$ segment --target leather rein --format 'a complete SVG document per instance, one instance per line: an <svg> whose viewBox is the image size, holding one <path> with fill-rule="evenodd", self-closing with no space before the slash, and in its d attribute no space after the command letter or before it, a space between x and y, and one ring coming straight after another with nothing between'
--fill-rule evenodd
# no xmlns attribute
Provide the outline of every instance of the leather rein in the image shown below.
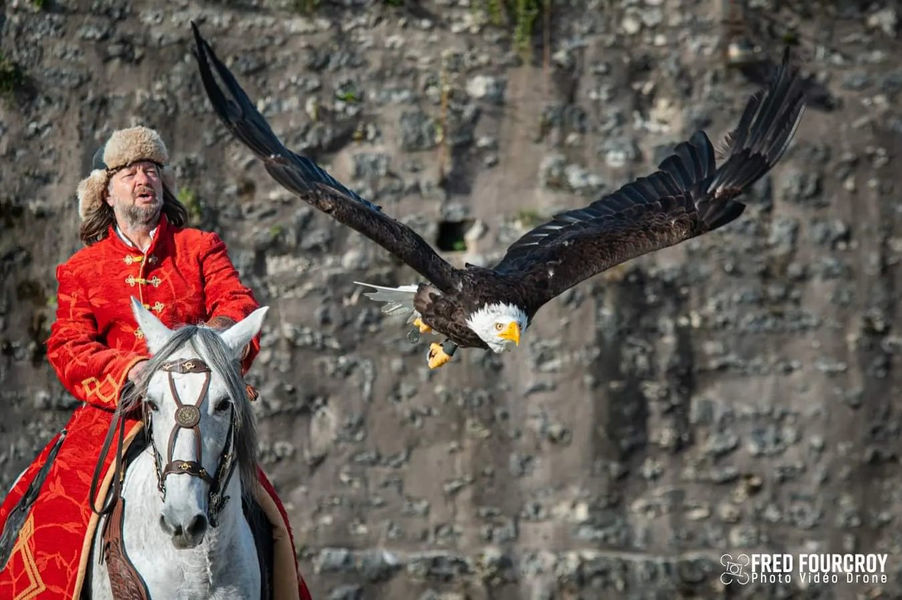
<svg viewBox="0 0 902 600"><path fill-rule="evenodd" d="M218 517L229 498L223 492L234 471L235 463L234 448L235 422L234 405L230 409L229 429L226 443L220 455L216 472L211 476L202 465L202 438L199 426L202 405L207 395L211 377L211 369L199 358L169 360L161 365L160 370L167 372L170 392L177 405L175 416L175 424L169 435L165 465L153 442L152 424L145 402L142 417L145 428L149 435L159 490L165 500L166 491L165 478L172 474L184 474L200 478L209 484L207 518L212 527L216 527ZM99 514L109 514L120 497L124 470L122 458L122 449L125 426L123 415L117 410L104 442L91 484L90 499L92 510ZM108 453L117 429L119 434L115 457L113 488L99 509L96 503L96 494L105 457ZM205 378L200 394L193 404L183 404L176 388L173 373L184 374L203 374ZM172 458L178 435L183 429L194 431L196 461L186 461Z"/></svg>

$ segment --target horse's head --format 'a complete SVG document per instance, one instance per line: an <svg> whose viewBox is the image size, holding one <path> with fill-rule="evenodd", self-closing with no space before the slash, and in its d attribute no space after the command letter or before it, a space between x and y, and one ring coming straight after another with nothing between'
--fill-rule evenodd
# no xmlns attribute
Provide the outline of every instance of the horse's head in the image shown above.
<svg viewBox="0 0 902 600"><path fill-rule="evenodd" d="M247 484L254 480L256 438L251 411L240 373L239 361L243 348L260 330L267 308L261 308L223 332L200 326L187 326L177 330L170 330L133 298L133 311L152 355L136 393L140 395L155 457L158 481L163 497L160 525L172 538L173 544L179 548L194 547L202 541L209 525L215 526L219 512L228 498L228 489L237 459L242 481Z"/></svg>

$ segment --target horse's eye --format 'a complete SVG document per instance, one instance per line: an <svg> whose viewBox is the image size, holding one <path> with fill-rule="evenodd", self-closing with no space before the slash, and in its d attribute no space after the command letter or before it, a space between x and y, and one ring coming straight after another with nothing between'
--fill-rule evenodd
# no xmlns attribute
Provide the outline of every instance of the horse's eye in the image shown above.
<svg viewBox="0 0 902 600"><path fill-rule="evenodd" d="M148 399L144 401L146 402L145 403L150 410L154 412L158 412L159 408L155 401L151 400L152 399Z"/></svg>
<svg viewBox="0 0 902 600"><path fill-rule="evenodd" d="M215 403L214 408L217 412L222 412L230 409L231 404L228 398L222 398Z"/></svg>

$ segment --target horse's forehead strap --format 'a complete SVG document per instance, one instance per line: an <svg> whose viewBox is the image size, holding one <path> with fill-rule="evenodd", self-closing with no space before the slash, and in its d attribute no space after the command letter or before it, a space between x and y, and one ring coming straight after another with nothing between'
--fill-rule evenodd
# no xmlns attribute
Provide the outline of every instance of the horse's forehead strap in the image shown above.
<svg viewBox="0 0 902 600"><path fill-rule="evenodd" d="M190 373L205 373L210 372L210 369L203 360L196 358L191 358L168 361L164 362L159 369L165 371L183 374Z"/></svg>

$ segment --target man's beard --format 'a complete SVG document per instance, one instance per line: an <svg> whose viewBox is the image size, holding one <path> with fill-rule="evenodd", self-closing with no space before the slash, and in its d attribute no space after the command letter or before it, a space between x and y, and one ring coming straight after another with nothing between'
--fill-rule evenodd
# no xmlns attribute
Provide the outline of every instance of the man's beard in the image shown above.
<svg viewBox="0 0 902 600"><path fill-rule="evenodd" d="M141 227L145 227L149 225L155 225L159 218L162 208L162 202L158 202L152 206L140 206L132 205L125 207L124 214L126 221L131 228Z"/></svg>

